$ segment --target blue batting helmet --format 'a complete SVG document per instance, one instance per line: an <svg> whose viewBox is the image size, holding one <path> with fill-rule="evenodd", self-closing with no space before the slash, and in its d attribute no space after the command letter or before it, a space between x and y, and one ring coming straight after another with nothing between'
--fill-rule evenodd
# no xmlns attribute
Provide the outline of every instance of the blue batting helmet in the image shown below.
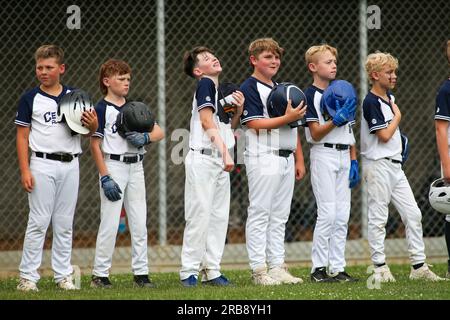
<svg viewBox="0 0 450 320"><path fill-rule="evenodd" d="M326 119L329 115L332 119L340 107L342 107L347 99L355 99L355 104L357 100L357 95L355 90L352 84L347 81L343 80L334 80L324 91L321 99L320 106L321 112ZM350 120L352 122L355 118L355 114L353 114ZM339 107L336 106L336 100L339 101Z"/></svg>
<svg viewBox="0 0 450 320"><path fill-rule="evenodd" d="M302 90L292 83L285 82L275 85L271 91L267 99L267 107L268 113L271 118L283 116L285 114L288 102L290 98L292 105L295 109L303 100L306 104L306 97ZM297 127L303 124L302 119L296 121L289 124L292 128Z"/></svg>

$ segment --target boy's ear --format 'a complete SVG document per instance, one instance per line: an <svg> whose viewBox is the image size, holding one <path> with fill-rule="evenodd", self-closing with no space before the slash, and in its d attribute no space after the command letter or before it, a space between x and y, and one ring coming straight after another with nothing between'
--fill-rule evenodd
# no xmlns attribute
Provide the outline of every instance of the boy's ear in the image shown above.
<svg viewBox="0 0 450 320"><path fill-rule="evenodd" d="M66 65L64 64L60 64L59 67L59 72L60 74L64 74L66 67Z"/></svg>
<svg viewBox="0 0 450 320"><path fill-rule="evenodd" d="M196 76L196 78L202 76L203 74L203 72L199 69L201 68L195 67L192 72L195 78Z"/></svg>
<svg viewBox="0 0 450 320"><path fill-rule="evenodd" d="M109 78L108 77L104 77L102 81L105 86L108 87L109 87Z"/></svg>
<svg viewBox="0 0 450 320"><path fill-rule="evenodd" d="M250 64L252 66L254 66L256 63L258 59L253 55L252 54L249 58Z"/></svg>
<svg viewBox="0 0 450 320"><path fill-rule="evenodd" d="M375 71L373 71L372 73L371 71L370 78L375 80L378 81L379 79L379 73Z"/></svg>
<svg viewBox="0 0 450 320"><path fill-rule="evenodd" d="M310 64L309 62L307 66L309 71L311 72L315 72L317 71L317 67L316 64L311 62Z"/></svg>

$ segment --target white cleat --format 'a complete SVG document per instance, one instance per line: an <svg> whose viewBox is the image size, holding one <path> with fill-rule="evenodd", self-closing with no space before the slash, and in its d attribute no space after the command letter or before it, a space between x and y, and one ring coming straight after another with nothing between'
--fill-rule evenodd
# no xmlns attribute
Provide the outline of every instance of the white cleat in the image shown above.
<svg viewBox="0 0 450 320"><path fill-rule="evenodd" d="M289 284L299 284L304 282L301 278L295 277L291 274L289 272L286 265L284 264L281 266L274 267L270 269L269 270L268 275L272 278L282 283Z"/></svg>
<svg viewBox="0 0 450 320"><path fill-rule="evenodd" d="M17 290L21 291L26 292L32 291L37 292L39 291L36 285L36 283L30 280L24 278L20 278L19 284L17 286Z"/></svg>
<svg viewBox="0 0 450 320"><path fill-rule="evenodd" d="M397 282L396 281L387 265L383 265L383 266L374 268L374 277L375 281L377 281L381 283L393 282Z"/></svg>
<svg viewBox="0 0 450 320"><path fill-rule="evenodd" d="M79 290L73 283L72 278L73 277L69 276L67 277L66 277L57 283L57 287L64 290Z"/></svg>
<svg viewBox="0 0 450 320"><path fill-rule="evenodd" d="M279 285L282 283L281 282L269 276L267 272L266 267L259 267L261 268L256 268L252 273L252 277L254 284L259 285L267 286L274 285Z"/></svg>
<svg viewBox="0 0 450 320"><path fill-rule="evenodd" d="M438 281L444 281L448 279L446 279L438 276L428 268L432 265L425 264L421 267L415 270L411 267L411 272L409 278L411 280L419 280Z"/></svg>

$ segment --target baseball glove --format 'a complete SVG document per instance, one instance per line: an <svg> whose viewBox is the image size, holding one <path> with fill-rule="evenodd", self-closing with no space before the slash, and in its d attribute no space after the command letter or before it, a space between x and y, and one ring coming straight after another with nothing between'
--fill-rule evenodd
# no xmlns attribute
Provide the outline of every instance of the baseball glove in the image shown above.
<svg viewBox="0 0 450 320"><path fill-rule="evenodd" d="M155 123L155 119L153 115L149 109L147 105L141 102L134 101L130 101L121 107L121 112L117 115L116 122L117 131L122 138L126 138L126 133L131 132L138 132L143 133L152 131Z"/></svg>
<svg viewBox="0 0 450 320"><path fill-rule="evenodd" d="M235 113L236 109L237 105L236 107L235 101L232 95L233 92L240 90L238 86L236 84L228 82L224 82L224 83L219 84L218 92L218 96L219 102L222 107L227 114L231 116Z"/></svg>

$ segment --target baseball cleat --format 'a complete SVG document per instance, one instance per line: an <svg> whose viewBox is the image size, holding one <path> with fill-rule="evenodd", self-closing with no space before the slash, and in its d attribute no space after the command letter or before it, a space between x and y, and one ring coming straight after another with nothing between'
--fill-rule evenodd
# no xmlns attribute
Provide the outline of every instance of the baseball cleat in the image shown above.
<svg viewBox="0 0 450 320"><path fill-rule="evenodd" d="M79 290L73 283L72 278L73 277L69 276L67 277L66 277L57 283L57 287L64 290Z"/></svg>
<svg viewBox="0 0 450 320"><path fill-rule="evenodd" d="M411 268L411 272L409 278L411 280L419 280L438 281L443 281L447 280L447 279L437 276L436 274L429 269L429 265L425 263L423 263L425 264L421 267L417 269Z"/></svg>
<svg viewBox="0 0 450 320"><path fill-rule="evenodd" d="M332 277L340 282L356 282L360 280L351 276L347 273L344 271L341 272L338 272L334 274L331 275L331 277Z"/></svg>
<svg viewBox="0 0 450 320"><path fill-rule="evenodd" d="M19 284L17 286L17 290L21 291L26 292L32 291L37 292L39 291L36 285L36 283L30 280L24 278L20 278Z"/></svg>
<svg viewBox="0 0 450 320"><path fill-rule="evenodd" d="M301 278L295 277L291 274L289 272L286 265L284 264L281 266L274 267L269 269L268 274L270 277L282 283L289 284L299 284L304 282Z"/></svg>
<svg viewBox="0 0 450 320"><path fill-rule="evenodd" d="M202 281L202 285L223 286L230 286L231 284L231 283L225 276L221 275L220 276L211 280L206 281Z"/></svg>
<svg viewBox="0 0 450 320"><path fill-rule="evenodd" d="M382 265L384 266L376 267L374 269L374 277L375 281L377 281L381 283L393 282L397 282L396 281L389 268L387 265Z"/></svg>
<svg viewBox="0 0 450 320"><path fill-rule="evenodd" d="M92 275L94 276L92 276L91 285L90 283L91 288L103 288L107 289L112 288L112 284L109 279L108 277L101 277Z"/></svg>
<svg viewBox="0 0 450 320"><path fill-rule="evenodd" d="M134 281L133 283L135 287L146 288L154 288L156 287L154 283L152 283L148 276L149 275L134 275L134 278L133 276Z"/></svg>
<svg viewBox="0 0 450 320"><path fill-rule="evenodd" d="M192 275L187 278L182 280L181 279L181 284L185 287L196 287L197 285L197 277L194 275Z"/></svg>
<svg viewBox="0 0 450 320"><path fill-rule="evenodd" d="M256 268L252 273L252 277L254 284L259 285L267 286L270 285L280 285L282 281L275 279L268 275L266 268L267 267L263 267L259 268Z"/></svg>
<svg viewBox="0 0 450 320"><path fill-rule="evenodd" d="M329 276L326 271L326 268L324 267L320 267L322 268L316 268L312 274L311 275L311 280L312 282L321 283L335 283L339 282L338 280L334 278Z"/></svg>

